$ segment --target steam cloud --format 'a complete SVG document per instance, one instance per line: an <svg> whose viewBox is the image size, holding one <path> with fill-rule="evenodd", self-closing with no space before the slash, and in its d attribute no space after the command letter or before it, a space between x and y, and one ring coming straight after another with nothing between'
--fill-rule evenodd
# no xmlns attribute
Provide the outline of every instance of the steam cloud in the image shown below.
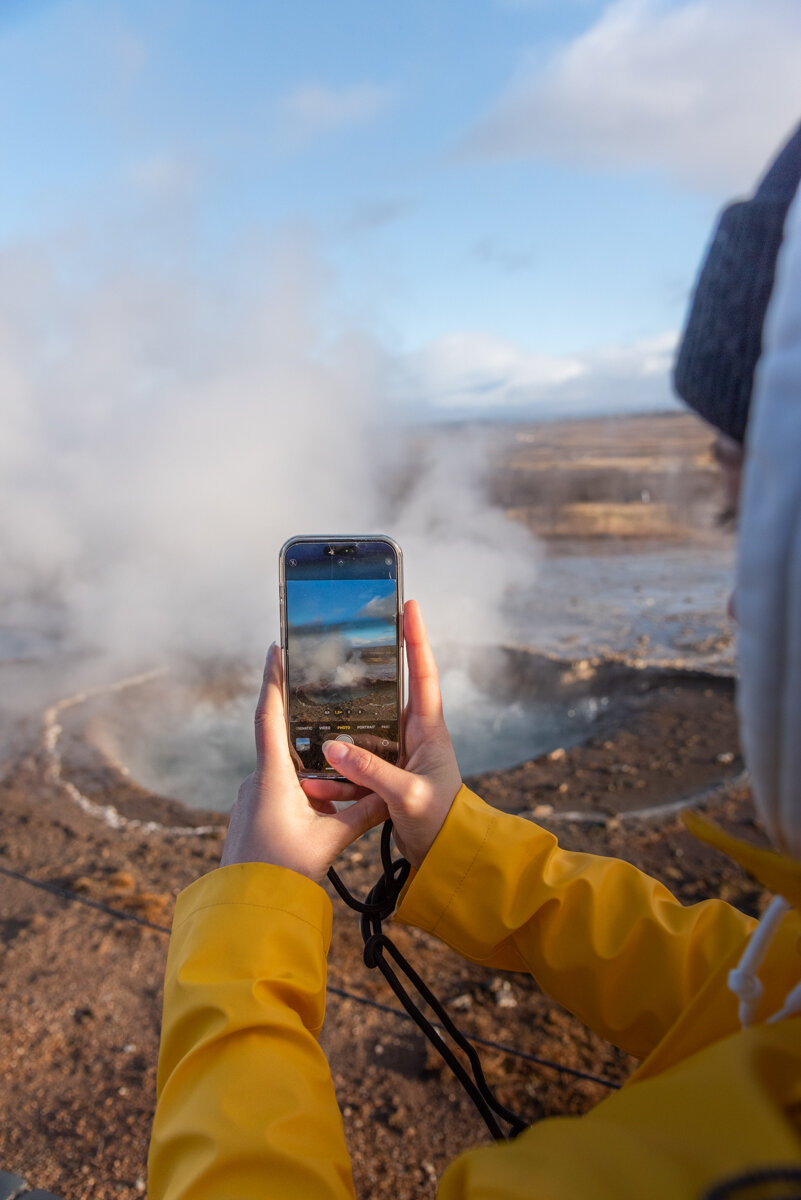
<svg viewBox="0 0 801 1200"><path fill-rule="evenodd" d="M347 639L341 635L329 634L295 636L292 658L292 678L297 685L315 683L345 687L358 681L363 674L362 664L357 660L349 661L350 653Z"/></svg>
<svg viewBox="0 0 801 1200"><path fill-rule="evenodd" d="M530 578L535 556L530 536L488 505L483 491L484 451L470 436L412 436L410 455L402 453L403 419L382 401L394 364L384 350L360 332L344 328L324 339L337 300L306 233L289 230L229 265L224 286L213 291L179 260L140 253L136 261L117 250L101 274L85 264L84 246L11 247L0 253L5 288L0 299L0 542L4 565L0 595L3 623L56 631L63 646L100 654L114 668L158 664L180 658L235 658L258 663L277 632L277 550L294 533L386 532L404 547L408 593L421 600L435 641L486 643L503 639L503 597Z"/></svg>

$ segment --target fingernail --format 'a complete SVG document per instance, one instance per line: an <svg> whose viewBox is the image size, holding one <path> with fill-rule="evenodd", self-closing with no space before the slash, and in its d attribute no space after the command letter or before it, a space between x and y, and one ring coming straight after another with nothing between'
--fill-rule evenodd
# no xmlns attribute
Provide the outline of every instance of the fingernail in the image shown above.
<svg viewBox="0 0 801 1200"><path fill-rule="evenodd" d="M328 740L323 743L322 748L325 757L330 761L342 761L347 755L347 744L343 742L334 740Z"/></svg>
<svg viewBox="0 0 801 1200"><path fill-rule="evenodd" d="M278 645L274 641L268 649L264 665L264 672L265 678L271 669L274 654Z"/></svg>

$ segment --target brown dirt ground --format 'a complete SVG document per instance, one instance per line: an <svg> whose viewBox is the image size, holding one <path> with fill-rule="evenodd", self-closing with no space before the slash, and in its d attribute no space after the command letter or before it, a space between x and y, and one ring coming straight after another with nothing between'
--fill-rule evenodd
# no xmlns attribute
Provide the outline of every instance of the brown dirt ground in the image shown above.
<svg viewBox="0 0 801 1200"><path fill-rule="evenodd" d="M154 1101L166 935L2 877L0 898L0 1165L69 1200L131 1200L145 1191L146 1156ZM470 781L488 801L556 829L564 846L622 856L664 881L687 904L717 894L753 914L763 902L760 892L737 867L692 839L673 814L649 822L628 814L713 790L707 811L735 832L759 840L742 772L731 682L722 679L643 672L604 726L585 744ZM220 814L189 812L176 802L146 793L97 752L64 710L62 778L53 777L38 719L2 731L9 758L0 765L0 865L168 927L176 892L219 862L224 833L171 832L162 826L222 825ZM490 480L494 500L566 554L574 548L636 535L639 547L666 534L715 539L720 505L707 428L691 416L567 422L543 428L506 427L498 434L497 467ZM336 1082L359 1196L402 1200L433 1195L441 1170L458 1153L489 1138L470 1102L411 1023L331 993L323 1039ZM398 928L396 943L453 1011L464 1031L620 1082L635 1064L551 1001L526 976L501 977L463 961L421 933ZM503 1100L533 1121L545 1114L580 1114L604 1097L606 1088L492 1050L481 1054L489 1081ZM334 987L396 1006L383 980L363 966L358 921L337 899L329 981ZM376 833L347 853L340 872L356 894L365 894L380 872ZM129 817L161 823L155 832L132 825L117 830L81 810L67 785ZM594 515L615 504L615 530ZM594 816L594 822L564 819L576 811Z"/></svg>
<svg viewBox="0 0 801 1200"><path fill-rule="evenodd" d="M166 935L3 878L0 914L0 1077L4 1118L0 1132L0 1166L70 1200L135 1198L144 1192L147 1149L154 1099ZM491 803L528 814L557 830L564 845L627 858L661 879L686 903L718 894L751 913L760 909L760 892L739 869L691 839L675 817L646 823L625 813L701 792L723 781L708 810L734 831L758 838L741 772L732 689L728 681L676 676L654 680L624 708L619 726L580 746L471 782ZM451 1076L409 1022L331 994L323 1038L342 1108L359 1196L403 1199L433 1194L444 1165L463 1149L488 1140L482 1122ZM193 835L129 828L115 831L77 807L59 780L48 779L38 728L21 724L18 739L27 749L5 763L0 781L0 864L168 926L176 892L218 863L223 834ZM567 1065L622 1081L634 1063L541 994L532 979L497 975L466 963L418 931L396 930L398 946L453 1011L464 1030ZM487 1077L504 1101L534 1120L546 1114L580 1114L604 1096L605 1088L493 1051L482 1052ZM63 778L123 813L185 825L209 819L144 792L77 741L65 755ZM356 918L337 901L329 981L337 987L395 1005L383 980L363 967ZM345 856L341 874L357 894L364 894L379 873L377 837L371 834ZM559 814L579 810L597 815L597 824L562 821Z"/></svg>

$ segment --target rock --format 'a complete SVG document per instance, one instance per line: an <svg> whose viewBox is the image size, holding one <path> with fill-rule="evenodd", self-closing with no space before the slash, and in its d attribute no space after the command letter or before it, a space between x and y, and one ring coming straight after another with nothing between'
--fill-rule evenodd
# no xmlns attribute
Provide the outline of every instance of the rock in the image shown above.
<svg viewBox="0 0 801 1200"><path fill-rule="evenodd" d="M116 890L133 890L135 887L135 879L129 871L119 870L112 873L108 878L108 882L111 887Z"/></svg>
<svg viewBox="0 0 801 1200"><path fill-rule="evenodd" d="M495 1003L498 1008L512 1008L517 1007L517 1000L512 991L512 984L508 981L504 980L495 992Z"/></svg>

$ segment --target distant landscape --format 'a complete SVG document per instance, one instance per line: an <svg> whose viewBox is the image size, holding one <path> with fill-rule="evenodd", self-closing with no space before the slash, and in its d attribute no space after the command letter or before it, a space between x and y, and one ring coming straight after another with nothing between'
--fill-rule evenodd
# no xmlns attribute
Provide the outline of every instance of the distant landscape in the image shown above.
<svg viewBox="0 0 801 1200"><path fill-rule="evenodd" d="M492 498L512 516L549 542L634 540L645 541L703 539L713 533L722 502L717 466L711 450L715 432L690 413L677 413L595 418L585 420L514 425L494 431Z"/></svg>

